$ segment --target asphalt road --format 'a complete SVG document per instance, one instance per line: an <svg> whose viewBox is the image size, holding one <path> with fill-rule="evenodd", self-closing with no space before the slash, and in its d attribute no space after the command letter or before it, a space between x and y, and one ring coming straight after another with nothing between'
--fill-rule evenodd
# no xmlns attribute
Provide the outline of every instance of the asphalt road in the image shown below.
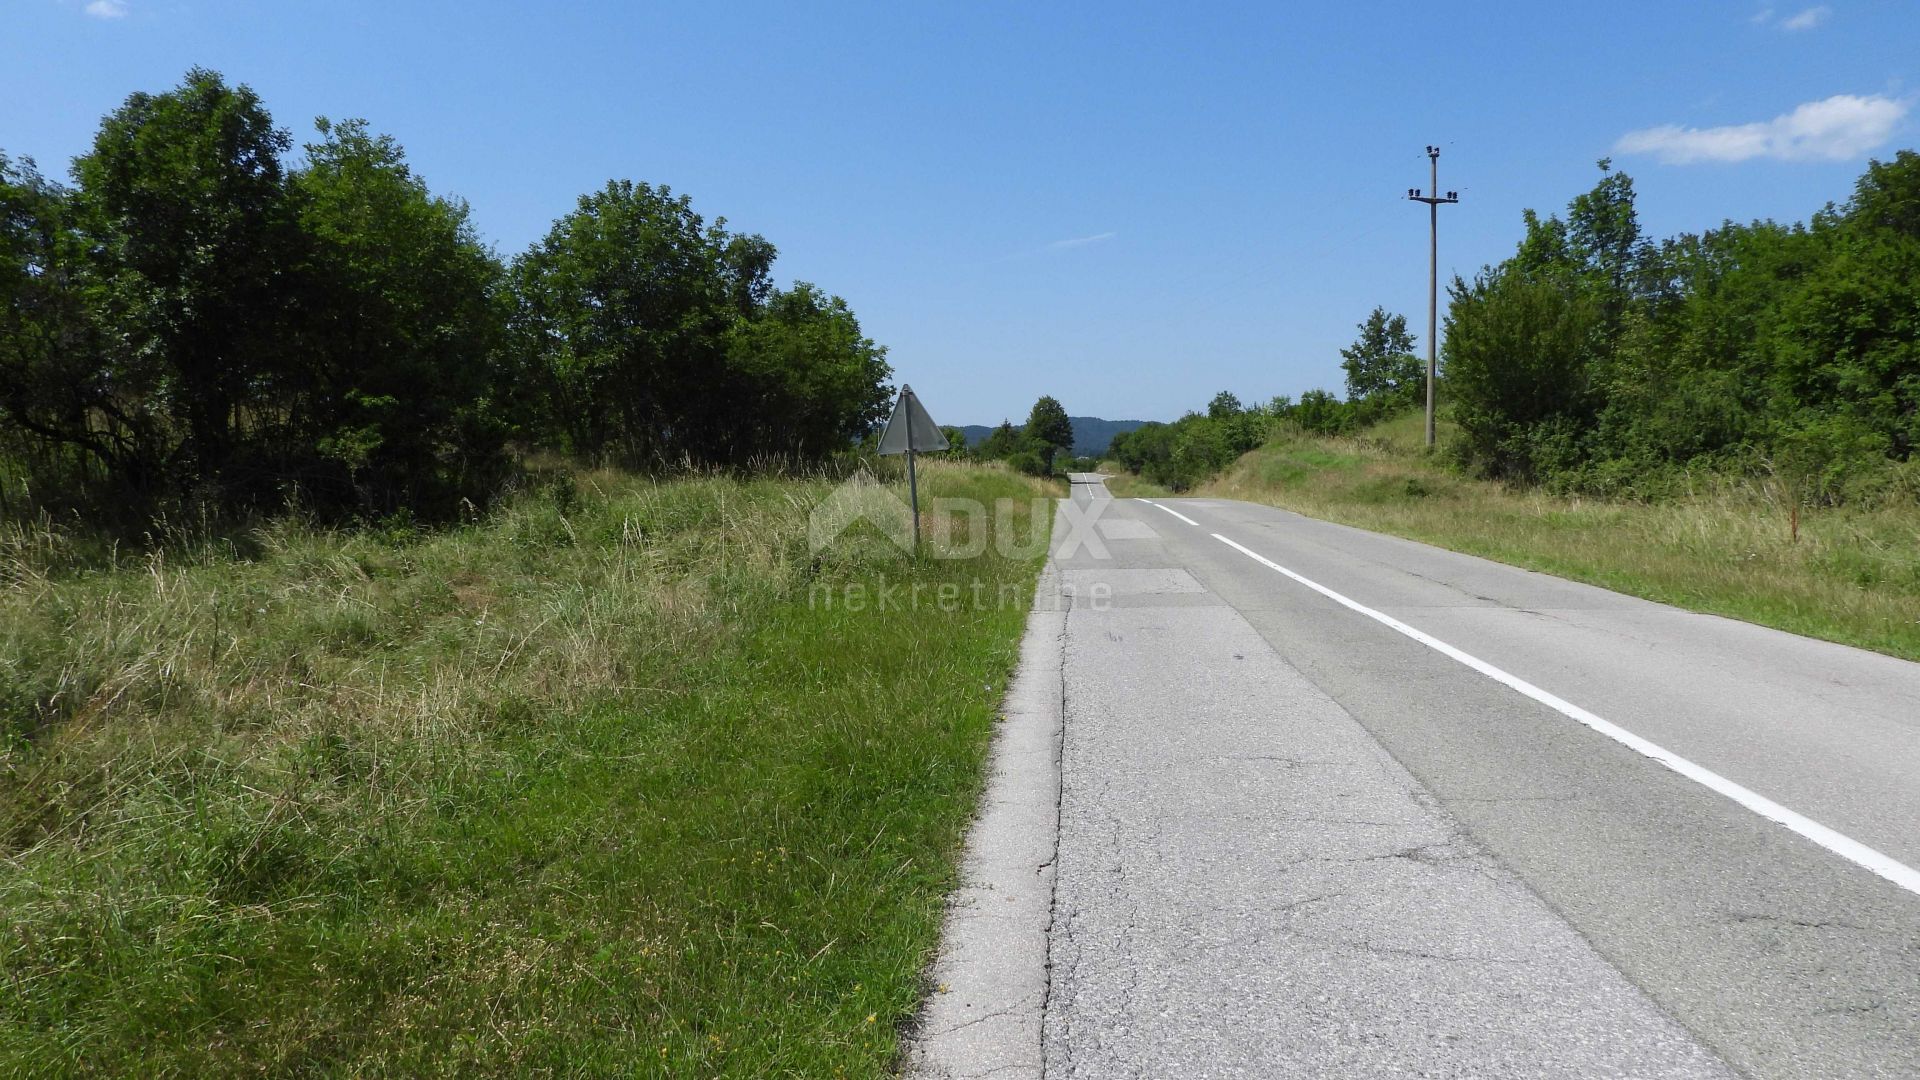
<svg viewBox="0 0 1920 1080"><path fill-rule="evenodd" d="M1058 825L1039 1025L1047 1074L1058 1076L1595 1076L1920 1077L1920 774L1920 665L1673 608L1271 508L1221 500L1108 500L1103 486L1077 476L1049 574L1067 600L1059 641Z"/></svg>

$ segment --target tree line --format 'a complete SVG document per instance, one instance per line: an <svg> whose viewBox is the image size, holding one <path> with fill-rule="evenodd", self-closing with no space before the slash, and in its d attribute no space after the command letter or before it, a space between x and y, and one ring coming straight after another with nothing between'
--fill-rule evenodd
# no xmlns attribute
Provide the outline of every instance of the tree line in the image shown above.
<svg viewBox="0 0 1920 1080"><path fill-rule="evenodd" d="M466 203L430 191L394 140L360 121L319 122L298 155L255 92L200 68L166 93L135 93L103 120L89 150L74 161L69 186L43 176L30 159L0 155L0 475L0 492L30 492L37 506L147 514L185 507L270 511L296 505L325 515L445 514L497 491L517 452L543 448L641 467L815 460L852 446L886 413L890 367L845 302L807 283L775 287L771 242L706 220L670 189L620 179L582 197L529 251L505 261L477 236Z"/></svg>
<svg viewBox="0 0 1920 1080"><path fill-rule="evenodd" d="M1892 491L1920 492L1913 454L1920 441L1920 155L1902 150L1890 162L1872 162L1845 203L1827 205L1805 224L1735 223L1654 242L1640 233L1631 178L1601 161L1601 181L1569 203L1565 218L1525 212L1525 233L1511 258L1452 284L1444 353L1445 384L1460 434L1454 450L1465 465L1482 475L1605 493L1657 495L1689 470L1702 468L1786 477L1812 502L1878 498Z"/></svg>
<svg viewBox="0 0 1920 1080"><path fill-rule="evenodd" d="M1477 476L1598 494L1653 498L1682 488L1693 471L1780 478L1810 503L1920 496L1920 154L1901 150L1891 161L1871 163L1846 202L1823 207L1807 224L1735 223L1654 242L1641 234L1632 179L1603 159L1598 183L1569 202L1564 217L1523 212L1524 233L1511 257L1451 284L1437 389L1456 429L1443 449L1461 468ZM1425 371L1403 317L1376 307L1342 355L1347 397L1319 389L1247 409L1228 394L1170 424L1151 424L1115 439L1107 455L1131 470L1179 491L1193 487L1276 433L1348 434L1421 404Z"/></svg>

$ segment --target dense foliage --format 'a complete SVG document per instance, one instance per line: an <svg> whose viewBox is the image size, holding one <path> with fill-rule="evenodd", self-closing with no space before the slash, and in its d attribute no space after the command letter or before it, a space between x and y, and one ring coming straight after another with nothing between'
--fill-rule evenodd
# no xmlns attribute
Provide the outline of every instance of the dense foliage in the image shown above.
<svg viewBox="0 0 1920 1080"><path fill-rule="evenodd" d="M884 413L890 369L845 302L804 283L780 291L770 276L776 248L763 238L704 223L684 195L620 180L587 197L509 267L474 233L465 204L433 194L409 167L398 143L358 122L320 122L300 156L254 92L198 68L166 94L137 93L104 119L90 151L74 162L70 189L42 176L31 161L0 156L0 500L107 515L133 525L157 513L300 507L327 515L448 514L499 489L511 444L633 464L738 464L770 458L815 460L851 446Z"/></svg>
<svg viewBox="0 0 1920 1080"><path fill-rule="evenodd" d="M1171 423L1151 422L1131 432L1114 436L1106 456L1144 478L1180 492L1198 484L1266 440L1275 422L1291 414L1296 407L1287 398L1277 398L1267 406L1244 407L1234 394L1223 391L1212 399L1206 412L1191 412Z"/></svg>
<svg viewBox="0 0 1920 1080"><path fill-rule="evenodd" d="M1526 215L1526 234L1513 257L1453 286L1445 354L1445 385L1455 405L1461 459L1480 474L1593 491L1655 494L1685 470L1703 466L1779 476L1814 501L1841 501L1915 490L1914 450L1920 441L1920 155L1902 150L1892 161L1872 163L1847 203L1824 209L1803 226L1761 221L1651 242L1639 234L1632 181L1602 161L1603 179L1569 205L1566 218Z"/></svg>

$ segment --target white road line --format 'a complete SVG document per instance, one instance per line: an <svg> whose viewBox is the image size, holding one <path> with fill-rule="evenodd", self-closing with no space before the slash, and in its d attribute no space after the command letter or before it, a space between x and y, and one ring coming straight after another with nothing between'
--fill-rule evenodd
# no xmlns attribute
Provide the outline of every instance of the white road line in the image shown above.
<svg viewBox="0 0 1920 1080"><path fill-rule="evenodd" d="M1915 894L1920 894L1920 871L1806 817L1712 771L1613 724L1526 681L1385 614L1360 604L1273 561L1216 532L1213 537L1268 567L1350 609L1368 617L1475 670L1722 795L1765 818L1779 824L1839 856Z"/></svg>
<svg viewBox="0 0 1920 1080"><path fill-rule="evenodd" d="M1142 498L1137 500L1151 506L1154 506L1172 515L1182 521L1192 526L1199 527L1199 523L1172 509L1166 506L1147 499Z"/></svg>

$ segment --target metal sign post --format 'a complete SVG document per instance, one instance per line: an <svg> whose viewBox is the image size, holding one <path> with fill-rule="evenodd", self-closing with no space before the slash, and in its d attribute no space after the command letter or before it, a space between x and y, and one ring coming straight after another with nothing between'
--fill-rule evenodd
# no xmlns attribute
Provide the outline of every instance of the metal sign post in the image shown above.
<svg viewBox="0 0 1920 1080"><path fill-rule="evenodd" d="M908 385L903 385L895 407L881 436L878 451L880 455L905 454L908 473L913 520L914 547L917 555L920 537L920 525L915 464L915 452L948 449L949 442Z"/></svg>
<svg viewBox="0 0 1920 1080"><path fill-rule="evenodd" d="M914 545L917 556L921 531L920 526L920 517L917 496L917 480L915 466L915 452L910 446L905 455L910 491L910 503L912 511Z"/></svg>

